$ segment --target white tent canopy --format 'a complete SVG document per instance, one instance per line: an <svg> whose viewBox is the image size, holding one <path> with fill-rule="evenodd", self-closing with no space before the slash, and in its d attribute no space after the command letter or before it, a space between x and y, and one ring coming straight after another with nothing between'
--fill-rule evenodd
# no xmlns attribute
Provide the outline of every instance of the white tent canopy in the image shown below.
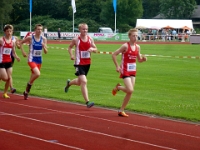
<svg viewBox="0 0 200 150"><path fill-rule="evenodd" d="M176 29L183 29L184 26L189 27L192 31L193 29L193 25L192 20L184 20L168 19L137 19L136 27L140 28L140 27L144 29L145 28L155 28L159 29L169 26Z"/></svg>

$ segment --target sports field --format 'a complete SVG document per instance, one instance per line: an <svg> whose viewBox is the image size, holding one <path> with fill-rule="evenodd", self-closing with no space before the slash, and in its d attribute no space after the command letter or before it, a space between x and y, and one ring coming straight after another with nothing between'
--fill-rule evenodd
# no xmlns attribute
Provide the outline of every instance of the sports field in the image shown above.
<svg viewBox="0 0 200 150"><path fill-rule="evenodd" d="M177 45L173 44L140 44L141 48L141 53L148 55L148 61L144 63L137 63L137 73L135 91L127 107L127 110L143 113L148 113L163 116L199 122L200 120L200 73L200 46L187 44L182 45L178 44ZM73 61L71 61L67 50L68 44L63 44L63 42L56 44L48 44L48 54L43 56L43 63L40 78L36 80L31 90L30 95L52 98L60 100L82 103L85 103L81 94L80 87L71 86L68 93L64 93L64 88L67 78L71 79L75 78L74 72ZM115 67L110 54L102 54L98 53L96 54L92 54L92 63L90 71L88 75L88 86L90 101L94 101L96 105L106 107L118 109L121 105L124 93L120 91L116 96L112 96L111 91L112 89L118 82L123 83L115 69ZM17 93L22 94L25 89L26 84L29 79L30 74L30 70L27 64L27 59L22 56L19 50L16 51L21 58L21 62L15 62L13 72L14 87L17 89ZM111 52L116 50L122 44L97 44L98 50L102 52ZM0 82L0 90L2 90L4 86L4 82ZM27 52L28 50L28 46L24 46ZM191 56L189 57L182 57L184 56Z"/></svg>

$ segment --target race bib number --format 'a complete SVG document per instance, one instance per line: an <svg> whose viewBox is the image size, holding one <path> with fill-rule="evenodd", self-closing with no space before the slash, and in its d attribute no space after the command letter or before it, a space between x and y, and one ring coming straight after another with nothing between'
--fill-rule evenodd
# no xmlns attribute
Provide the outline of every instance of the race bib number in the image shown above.
<svg viewBox="0 0 200 150"><path fill-rule="evenodd" d="M42 56L42 50L34 50L33 52L33 56L38 57Z"/></svg>
<svg viewBox="0 0 200 150"><path fill-rule="evenodd" d="M90 58L90 52L85 51L81 51L81 58Z"/></svg>
<svg viewBox="0 0 200 150"><path fill-rule="evenodd" d="M10 54L12 50L11 48L5 48L4 47L3 54L7 55L11 55Z"/></svg>
<svg viewBox="0 0 200 150"><path fill-rule="evenodd" d="M136 71L136 63L128 63L127 66L127 71Z"/></svg>

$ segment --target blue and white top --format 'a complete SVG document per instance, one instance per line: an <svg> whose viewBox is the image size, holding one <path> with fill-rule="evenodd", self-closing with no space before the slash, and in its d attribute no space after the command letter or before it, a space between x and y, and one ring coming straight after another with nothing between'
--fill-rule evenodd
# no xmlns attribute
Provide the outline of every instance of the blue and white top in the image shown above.
<svg viewBox="0 0 200 150"><path fill-rule="evenodd" d="M42 62L42 52L43 46L42 48L43 39L41 35L40 38L39 42L36 41L34 37L34 35L32 35L32 40L30 45L29 46L29 51L28 62L34 62L38 64L41 64Z"/></svg>

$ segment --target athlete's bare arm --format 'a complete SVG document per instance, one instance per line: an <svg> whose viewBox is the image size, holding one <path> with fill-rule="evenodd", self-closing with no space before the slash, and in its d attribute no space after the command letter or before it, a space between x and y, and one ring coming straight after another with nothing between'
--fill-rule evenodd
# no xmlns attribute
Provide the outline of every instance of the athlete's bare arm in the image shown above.
<svg viewBox="0 0 200 150"><path fill-rule="evenodd" d="M75 39L74 37L69 45L68 50L70 57L71 60L74 60L75 59L73 53L72 49L75 45L75 47L78 45L76 45L78 38L76 36Z"/></svg>
<svg viewBox="0 0 200 150"><path fill-rule="evenodd" d="M92 52L96 53L97 52L97 48L95 44L93 39L90 37L91 41L91 47L87 50L90 52Z"/></svg>
<svg viewBox="0 0 200 150"><path fill-rule="evenodd" d="M116 67L116 71L119 72L120 72L121 69L120 66L117 61L117 55L120 55L118 54L126 52L128 48L127 43L124 44L112 54L112 58L114 63Z"/></svg>
<svg viewBox="0 0 200 150"><path fill-rule="evenodd" d="M142 62L147 61L147 57L146 56L141 54L140 51L140 46L138 45L137 44L138 52L137 58L138 62Z"/></svg>
<svg viewBox="0 0 200 150"><path fill-rule="evenodd" d="M46 37L43 37L43 41L42 46L45 54L47 54L48 51L47 46L47 41Z"/></svg>
<svg viewBox="0 0 200 150"><path fill-rule="evenodd" d="M18 63L20 60L20 59L16 53L15 49L16 45L16 44L17 43L13 42L12 54L15 59L17 59Z"/></svg>

